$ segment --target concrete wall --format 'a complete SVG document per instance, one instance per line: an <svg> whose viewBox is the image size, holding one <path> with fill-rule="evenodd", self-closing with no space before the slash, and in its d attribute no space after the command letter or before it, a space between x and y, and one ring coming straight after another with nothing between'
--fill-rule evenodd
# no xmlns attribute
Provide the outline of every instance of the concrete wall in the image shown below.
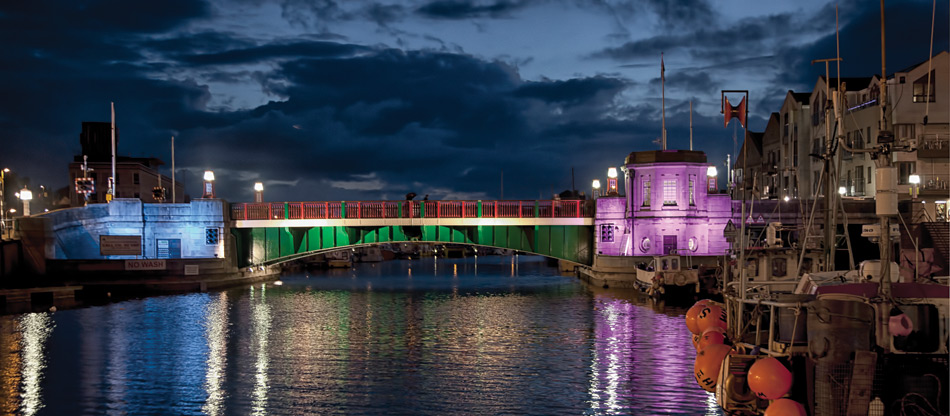
<svg viewBox="0 0 950 416"><path fill-rule="evenodd" d="M180 258L226 258L231 246L225 212L226 203L219 199L198 199L186 204L144 204L140 199L117 199L108 204L92 204L87 206L54 211L25 218L19 219L20 235L28 258L56 260L103 260L157 258L156 239L180 239ZM102 235L119 236L140 236L142 247L141 255L100 255L100 239ZM218 239L217 244L207 244L206 235L208 229L217 229Z"/></svg>

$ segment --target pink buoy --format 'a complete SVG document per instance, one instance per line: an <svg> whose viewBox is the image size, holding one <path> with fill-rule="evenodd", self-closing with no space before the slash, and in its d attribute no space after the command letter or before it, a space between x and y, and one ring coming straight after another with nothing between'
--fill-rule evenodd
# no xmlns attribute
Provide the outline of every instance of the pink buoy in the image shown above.
<svg viewBox="0 0 950 416"><path fill-rule="evenodd" d="M749 369L747 378L749 387L759 398L772 400L781 398L790 390L793 379L791 372L778 360L772 357L765 357L757 360Z"/></svg>
<svg viewBox="0 0 950 416"><path fill-rule="evenodd" d="M804 406L793 400L785 398L783 398L772 401L769 405L764 414L764 416L807 416Z"/></svg>
<svg viewBox="0 0 950 416"><path fill-rule="evenodd" d="M897 336L908 336L913 330L913 324L909 317L906 314L902 313L894 316L890 316L888 325L888 329L891 334Z"/></svg>

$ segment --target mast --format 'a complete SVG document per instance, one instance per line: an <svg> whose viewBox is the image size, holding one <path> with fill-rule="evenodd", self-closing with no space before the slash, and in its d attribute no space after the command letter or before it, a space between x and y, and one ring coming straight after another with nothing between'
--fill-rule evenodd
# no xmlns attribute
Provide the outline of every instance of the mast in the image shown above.
<svg viewBox="0 0 950 416"><path fill-rule="evenodd" d="M690 131L690 135L689 150L692 151L693 149L693 130L692 109L692 100L690 101L689 116L689 121L690 125L689 127Z"/></svg>
<svg viewBox="0 0 950 416"><path fill-rule="evenodd" d="M662 150L667 150L667 134L665 126L665 67L663 59L663 54L661 51L661 90L662 124L661 128L662 140Z"/></svg>
<svg viewBox="0 0 950 416"><path fill-rule="evenodd" d="M171 175L172 181L172 203L177 203L176 196L176 192L175 187L176 189L175 172L175 162L174 139L174 135L171 138L171 148L172 170L172 177Z"/></svg>
<svg viewBox="0 0 950 416"><path fill-rule="evenodd" d="M115 198L115 189L117 184L116 167L116 136L115 117L114 102L110 102L111 110L111 150L112 154L111 163L111 180L109 192L111 196L110 201Z"/></svg>

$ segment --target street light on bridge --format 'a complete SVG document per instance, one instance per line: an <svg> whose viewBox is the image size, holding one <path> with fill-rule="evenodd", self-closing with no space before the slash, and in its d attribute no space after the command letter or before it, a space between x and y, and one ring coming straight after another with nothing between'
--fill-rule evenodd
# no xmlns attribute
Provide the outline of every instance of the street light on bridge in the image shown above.
<svg viewBox="0 0 950 416"><path fill-rule="evenodd" d="M262 182L256 182L253 188L255 192L255 201L256 203L260 203L262 202L262 198L263 186Z"/></svg>
<svg viewBox="0 0 950 416"><path fill-rule="evenodd" d="M214 187L213 185L215 178L213 171L209 170L206 170L203 177L204 181L203 194L202 198L214 198Z"/></svg>
<svg viewBox="0 0 950 416"><path fill-rule="evenodd" d="M619 195L618 188L618 173L616 167L610 167L607 174L608 178L607 185L607 196L615 196Z"/></svg>
<svg viewBox="0 0 950 416"><path fill-rule="evenodd" d="M595 178L592 182L592 192L591 197L593 198L598 195L596 194L598 193L600 188L601 188L601 184L599 180Z"/></svg>
<svg viewBox="0 0 950 416"><path fill-rule="evenodd" d="M707 190L713 192L718 191L718 184L717 180L718 172L716 166L712 165L707 167Z"/></svg>
<svg viewBox="0 0 950 416"><path fill-rule="evenodd" d="M30 202L33 198L32 192L24 186L24 188L17 194L21 200L23 204L23 216L30 216Z"/></svg>
<svg viewBox="0 0 950 416"><path fill-rule="evenodd" d="M917 199L918 195L920 180L920 176L916 174L913 174L909 176L908 180L911 185L911 191L912 199Z"/></svg>

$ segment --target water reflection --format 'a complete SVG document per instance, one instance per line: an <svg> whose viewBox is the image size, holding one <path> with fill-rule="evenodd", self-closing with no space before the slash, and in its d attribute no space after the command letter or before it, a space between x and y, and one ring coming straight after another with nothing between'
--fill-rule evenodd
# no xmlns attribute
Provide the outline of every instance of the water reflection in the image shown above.
<svg viewBox="0 0 950 416"><path fill-rule="evenodd" d="M0 383L0 411L10 414L34 415L45 407L42 388L48 361L46 351L46 343L56 325L48 313L30 313L13 318L3 317L0 321L0 346L3 379Z"/></svg>
<svg viewBox="0 0 950 416"><path fill-rule="evenodd" d="M205 336L208 346L208 350L206 362L205 389L207 394L207 398L201 410L208 415L219 415L224 413L223 401L225 396L224 385L225 368L227 361L228 317L228 292L222 292L217 295L215 300L207 306L206 323L207 327Z"/></svg>
<svg viewBox="0 0 950 416"><path fill-rule="evenodd" d="M351 270L282 277L283 286L257 285L216 293L158 297L78 310L0 319L0 413L47 414L388 414L588 414L701 414L714 407L692 379L693 351L679 309L654 310L641 298L585 286L572 276L562 276L538 258L483 256L476 259L428 259L357 266Z"/></svg>

